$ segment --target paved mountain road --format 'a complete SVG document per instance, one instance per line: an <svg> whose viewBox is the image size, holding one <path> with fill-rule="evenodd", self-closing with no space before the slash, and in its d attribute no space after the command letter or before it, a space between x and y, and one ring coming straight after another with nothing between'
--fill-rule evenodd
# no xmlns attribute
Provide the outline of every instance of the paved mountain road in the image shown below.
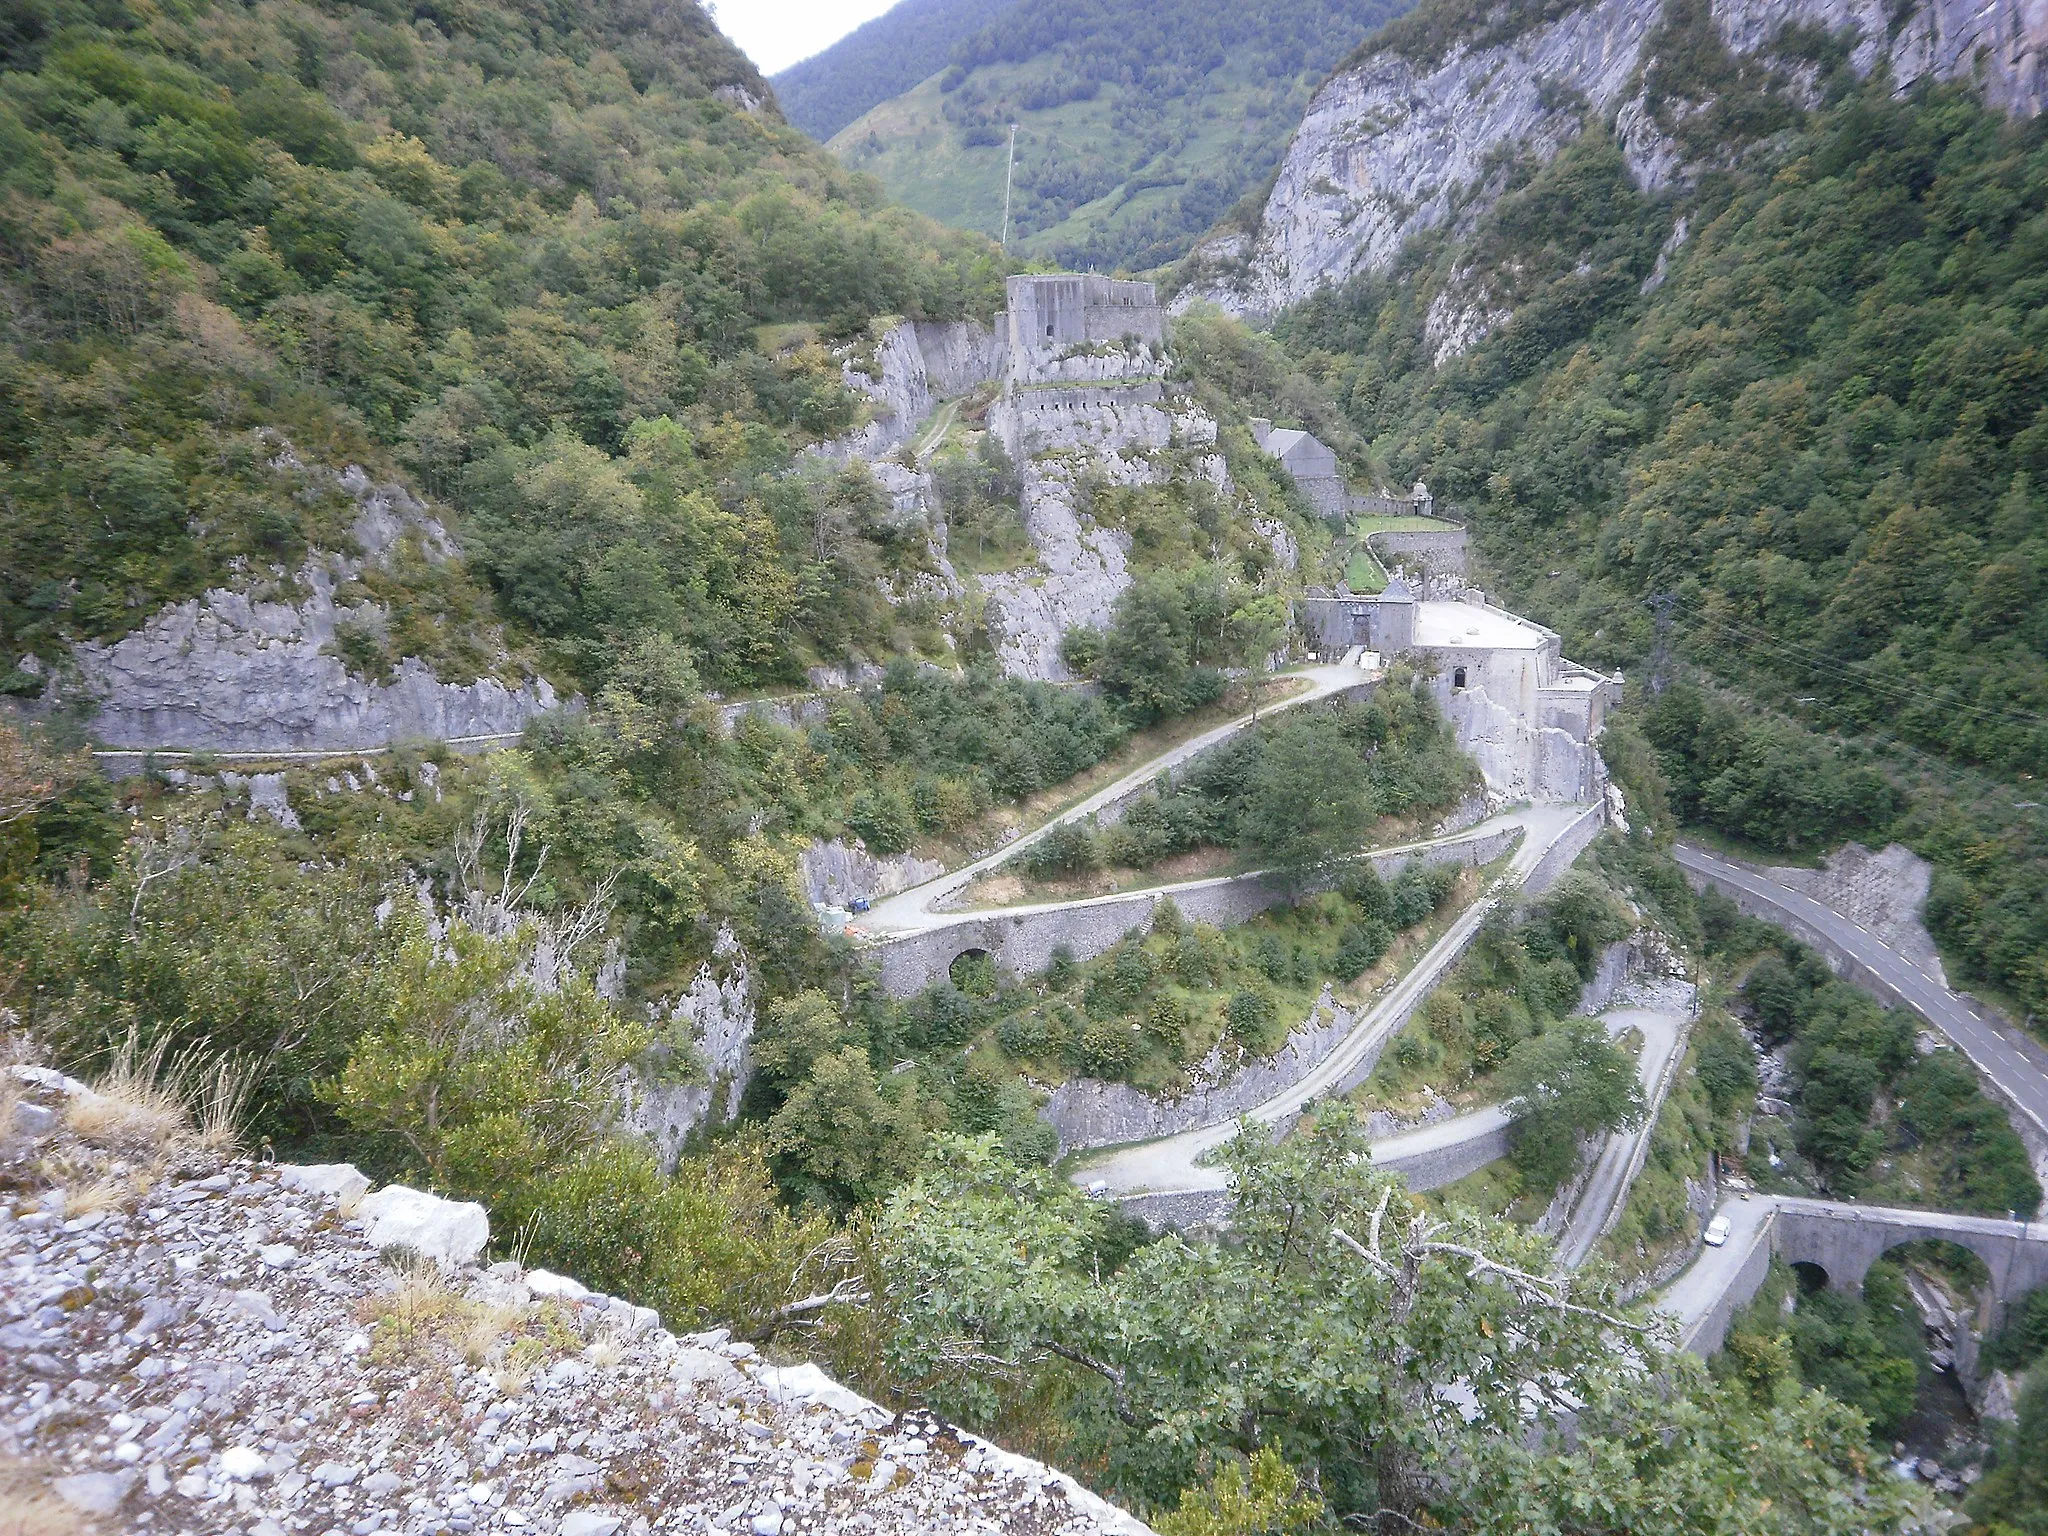
<svg viewBox="0 0 2048 1536"><path fill-rule="evenodd" d="M2043 1139L2048 1139L2048 1048L2015 1030L2004 1030L1979 1014L1939 980L1862 927L1801 891L1782 884L1750 866L1724 859L1692 844L1679 843L1675 851L1679 865L1720 885L1743 891L1822 934L1956 1044L1984 1076L1996 1085L2016 1113L2026 1116Z"/></svg>
<svg viewBox="0 0 2048 1536"><path fill-rule="evenodd" d="M1246 712L1156 756L1038 826L987 855L909 889L877 901L847 930L857 938L878 939L919 932L961 921L966 913L934 911L936 903L955 893L1047 835L1057 826L1083 819L1251 726L1276 714L1371 683L1377 675L1353 666L1329 665L1277 675L1307 679L1308 686L1282 700Z"/></svg>
<svg viewBox="0 0 2048 1536"><path fill-rule="evenodd" d="M1638 1061L1638 1076L1645 1102L1645 1120L1634 1130L1614 1133L1605 1138L1592 1172L1556 1243L1558 1267L1573 1270L1585 1263L1619 1214L1641 1163L1677 1065L1676 1057L1691 1015L1643 1007L1623 1007L1608 1010L1600 1016L1614 1035L1635 1027L1643 1034L1643 1044Z"/></svg>
<svg viewBox="0 0 2048 1536"><path fill-rule="evenodd" d="M1384 1043L1442 977L1503 894L1519 887L1553 845L1586 813L1586 806L1527 806L1496 819L1521 825L1526 834L1496 888L1469 906L1404 977L1368 1011L1342 1043L1294 1085L1246 1112L1257 1123L1274 1124L1294 1117L1315 1100L1336 1090ZM1083 1184L1103 1183L1110 1195L1169 1194L1221 1189L1228 1183L1225 1169L1200 1164L1199 1159L1234 1136L1238 1124L1234 1118L1153 1141L1105 1150L1084 1158L1074 1177ZM1481 1123L1486 1110L1406 1133L1374 1147L1382 1159L1485 1134L1502 1122Z"/></svg>

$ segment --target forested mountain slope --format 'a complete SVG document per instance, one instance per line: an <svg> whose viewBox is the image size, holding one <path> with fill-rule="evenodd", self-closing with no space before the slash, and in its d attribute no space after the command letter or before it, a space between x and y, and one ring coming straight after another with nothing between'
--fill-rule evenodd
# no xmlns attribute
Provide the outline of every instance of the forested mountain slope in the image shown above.
<svg viewBox="0 0 2048 1536"><path fill-rule="evenodd" d="M1967 973L2037 1010L2048 998L2048 832L2032 781L2048 770L2048 425L2042 296L2048 280L2048 144L2022 75L2000 72L2029 35L1981 65L1985 85L1895 84L1917 34L1938 33L1943 13L1910 8L1874 48L1867 35L1763 17L1731 52L1727 17L1689 0L1547 11L1481 37L1458 5L1429 6L1381 35L1364 67L1404 50L1453 63L1603 14L1645 12L1641 66L1597 101L1552 93L1544 132L1517 154L1495 153L1478 185L1389 172L1383 142L1408 130L1396 122L1356 123L1350 164L1378 166L1370 208L1412 210L1438 198L1456 218L1412 227L1342 284L1317 287L1276 322L1276 335L1333 391L1393 482L1420 476L1469 515L1509 601L1559 627L1568 650L1658 693L1647 718L1688 818L1784 851L1901 836L1937 861L1930 922ZM1283 175L1251 248L1315 222ZM1196 292L1217 292L1217 269L1193 261L1184 275ZM1765 711L1679 678L1731 685ZM1512 57L1485 88L1513 96Z"/></svg>
<svg viewBox="0 0 2048 1536"><path fill-rule="evenodd" d="M708 682L730 686L801 676L804 663L895 625L875 578L927 556L896 542L849 489L784 476L795 448L850 425L857 403L818 337L858 335L876 313L945 316L993 309L1000 289L990 247L885 205L873 182L848 174L773 113L763 81L692 2L617 0L556 18L506 3L411 9L272 1L173 8L38 1L10 7L0 41L0 233L7 298L0 336L0 632L10 693L35 696L77 642L117 640L170 603L218 586L290 600L295 574L317 551L354 549L353 508L323 477L353 461L448 503L466 566L407 546L340 594L362 621L337 641L354 670L373 676L410 654L459 679L497 665L486 631L494 619L565 685L600 686L621 646L660 633L696 650Z"/></svg>
<svg viewBox="0 0 2048 1536"><path fill-rule="evenodd" d="M778 73L771 81L782 109L792 123L823 143L876 105L906 91L945 67L953 48L1002 16L1016 0L902 0L896 5L817 54Z"/></svg>
<svg viewBox="0 0 2048 1536"><path fill-rule="evenodd" d="M1170 6L1142 0L1020 0L950 49L943 68L837 131L831 146L846 164L878 175L894 198L953 225L997 235L1001 227L1009 124L1019 124L1011 230L1013 251L1074 268L1143 270L1174 260L1241 198L1262 191L1317 84L1376 25L1406 8L1401 0L1282 0L1255 7L1205 0Z"/></svg>

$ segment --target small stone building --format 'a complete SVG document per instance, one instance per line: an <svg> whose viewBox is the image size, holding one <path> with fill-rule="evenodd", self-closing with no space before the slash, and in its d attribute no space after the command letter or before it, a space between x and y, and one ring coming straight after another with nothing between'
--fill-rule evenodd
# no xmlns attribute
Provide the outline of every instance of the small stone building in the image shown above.
<svg viewBox="0 0 2048 1536"><path fill-rule="evenodd" d="M1322 517L1341 522L1349 507L1348 493L1333 449L1306 431L1273 427L1269 420L1254 417L1250 426L1261 450L1276 458Z"/></svg>

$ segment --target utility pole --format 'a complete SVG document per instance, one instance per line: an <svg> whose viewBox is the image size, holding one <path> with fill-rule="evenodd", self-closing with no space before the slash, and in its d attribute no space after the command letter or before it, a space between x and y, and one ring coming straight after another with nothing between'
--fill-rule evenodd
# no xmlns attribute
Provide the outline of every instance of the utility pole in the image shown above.
<svg viewBox="0 0 2048 1536"><path fill-rule="evenodd" d="M1008 232L1010 224L1016 136L1018 125L1013 122L1010 126L1005 186L1005 198L1001 240L1002 249L1007 253Z"/></svg>

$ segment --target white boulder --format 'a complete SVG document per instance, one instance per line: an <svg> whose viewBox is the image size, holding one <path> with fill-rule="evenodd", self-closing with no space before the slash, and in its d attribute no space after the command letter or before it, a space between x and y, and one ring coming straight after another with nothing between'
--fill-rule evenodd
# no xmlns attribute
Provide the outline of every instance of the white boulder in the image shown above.
<svg viewBox="0 0 2048 1536"><path fill-rule="evenodd" d="M388 1185L361 1200L357 1213L365 1222L367 1239L376 1247L402 1246L446 1265L460 1265L474 1261L489 1240L487 1211L478 1203L452 1201L400 1185Z"/></svg>
<svg viewBox="0 0 2048 1536"><path fill-rule="evenodd" d="M275 1172L287 1187L307 1192L323 1194L332 1197L344 1212L353 1210L368 1192L369 1179L352 1165L344 1163L316 1165L280 1165Z"/></svg>

